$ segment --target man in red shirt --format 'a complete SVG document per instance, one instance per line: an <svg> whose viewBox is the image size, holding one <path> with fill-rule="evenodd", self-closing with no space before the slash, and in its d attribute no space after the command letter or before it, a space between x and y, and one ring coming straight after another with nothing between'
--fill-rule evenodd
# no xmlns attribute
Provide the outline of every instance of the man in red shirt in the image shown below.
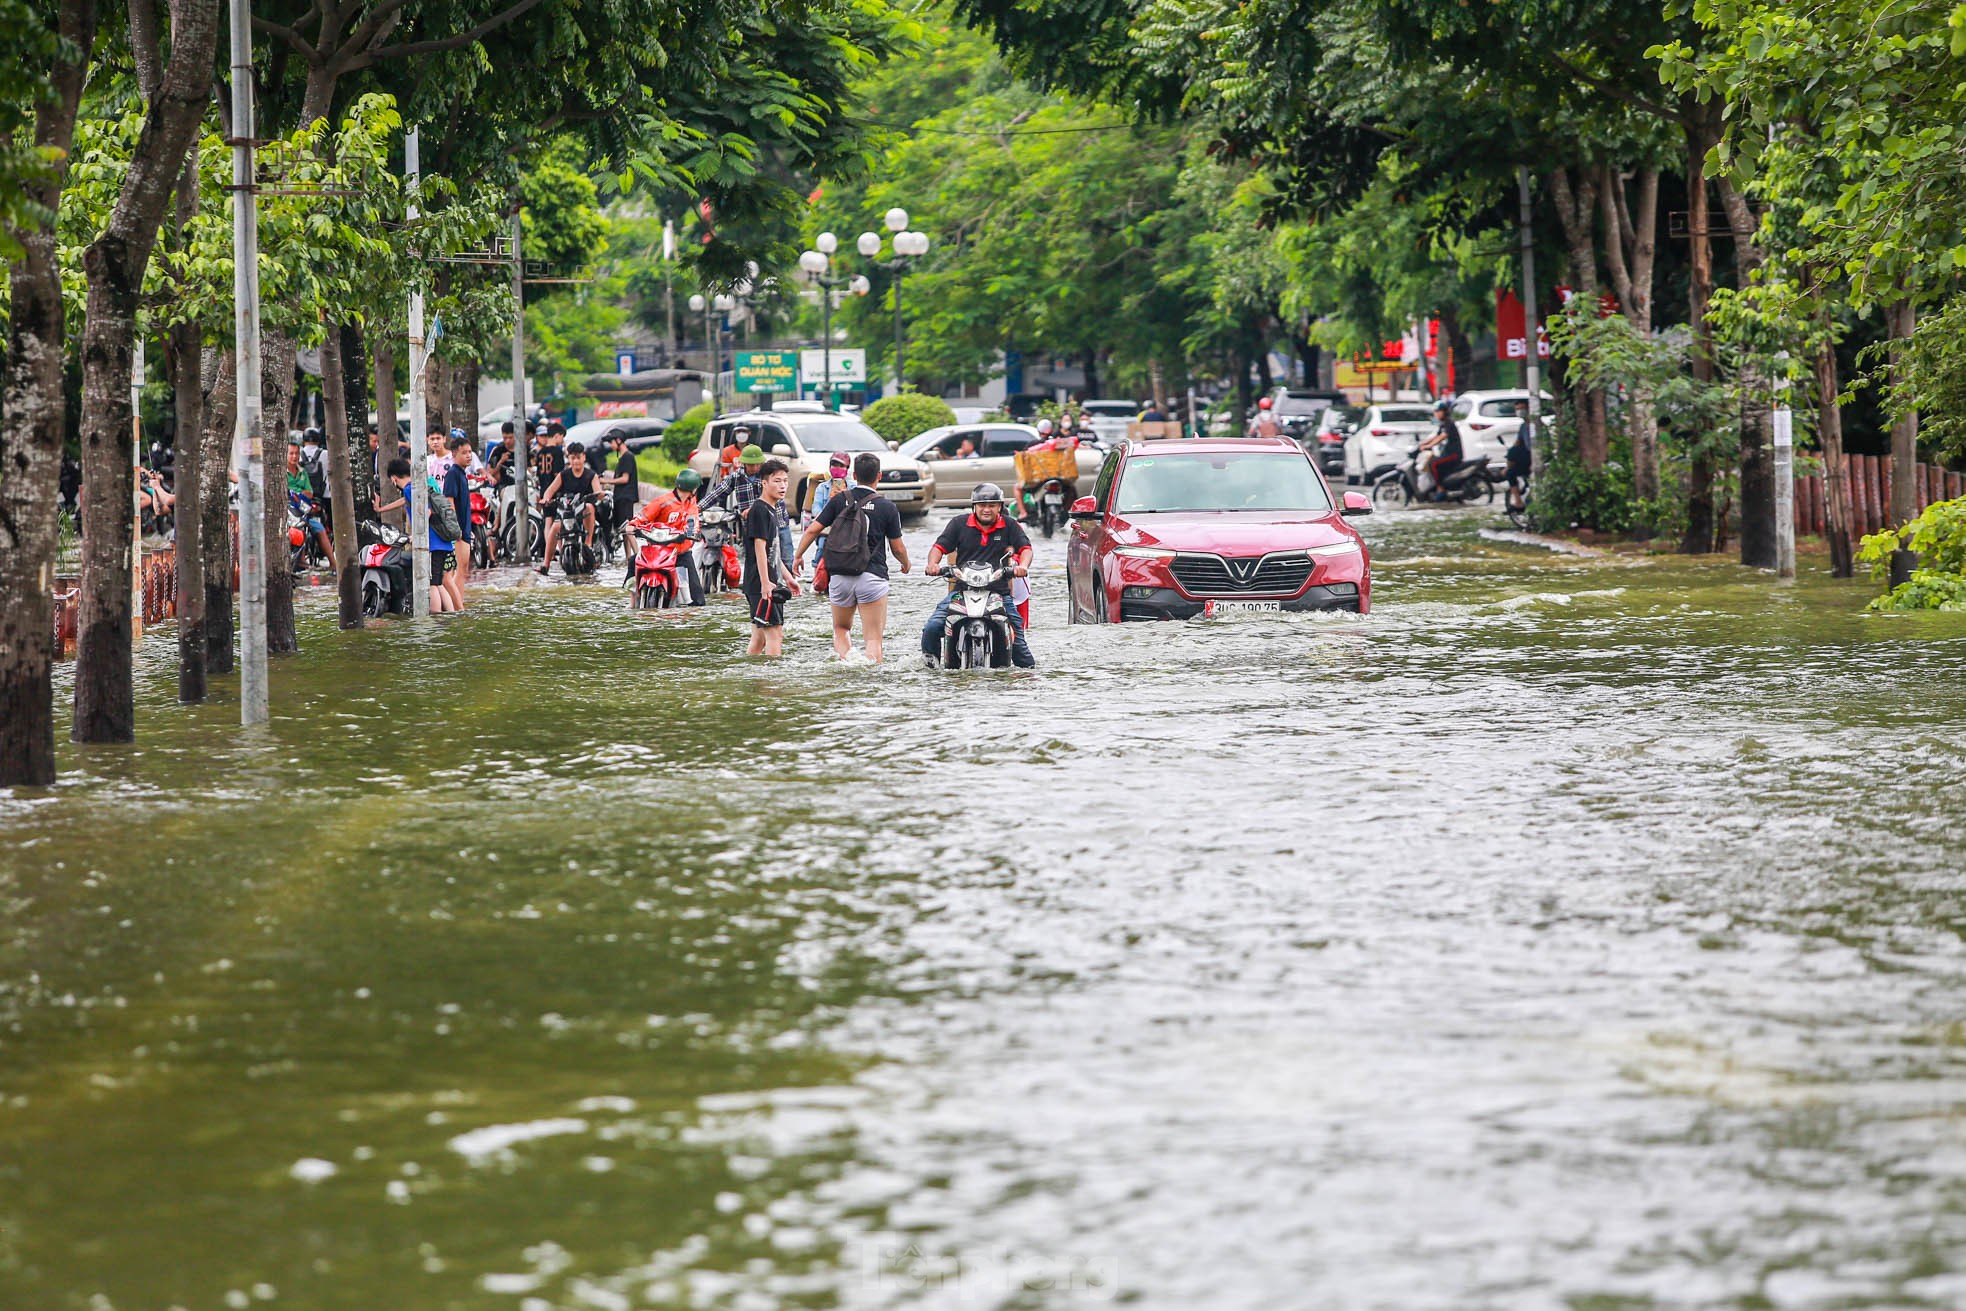
<svg viewBox="0 0 1966 1311"><path fill-rule="evenodd" d="M683 533L694 531L698 510L696 493L703 479L691 469L685 468L678 473L673 490L660 494L642 506L627 527L663 527ZM680 562L688 581L691 606L703 606L706 600L693 548L680 551Z"/></svg>

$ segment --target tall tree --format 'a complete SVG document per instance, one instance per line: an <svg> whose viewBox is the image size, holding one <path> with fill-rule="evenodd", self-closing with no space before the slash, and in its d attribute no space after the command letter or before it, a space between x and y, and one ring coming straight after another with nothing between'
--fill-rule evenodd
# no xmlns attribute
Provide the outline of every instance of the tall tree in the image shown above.
<svg viewBox="0 0 1966 1311"><path fill-rule="evenodd" d="M8 206L4 239L13 250L3 401L0 405L0 583L0 786L44 785L55 781L52 675L54 627L52 600L60 458L67 419L63 383L64 315L54 222L95 37L96 15L92 0L57 4L0 6L0 43L49 57L50 77L45 88L28 81L40 101L31 109L33 153L0 178L0 196ZM12 130L0 135L0 152L14 145Z"/></svg>
<svg viewBox="0 0 1966 1311"><path fill-rule="evenodd" d="M132 566L135 449L129 393L137 314L145 272L186 154L211 97L219 0L170 0L170 51L147 101L141 135L106 226L83 255L88 289L83 344L82 448L85 497L81 602L79 610L73 736L78 742L122 742L134 738ZM160 53L140 19L148 8L146 0L132 0L132 43L140 73Z"/></svg>

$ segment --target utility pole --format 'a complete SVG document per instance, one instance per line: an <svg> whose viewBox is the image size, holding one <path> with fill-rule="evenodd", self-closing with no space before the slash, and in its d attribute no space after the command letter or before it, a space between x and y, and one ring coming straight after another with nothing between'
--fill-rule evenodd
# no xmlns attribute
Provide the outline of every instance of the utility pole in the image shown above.
<svg viewBox="0 0 1966 1311"><path fill-rule="evenodd" d="M673 286L673 272L675 249L675 237L673 221L665 220L663 224L663 256L665 293L666 341L669 358L664 367L673 362L679 352L679 344L676 331Z"/></svg>
<svg viewBox="0 0 1966 1311"><path fill-rule="evenodd" d="M407 525L413 577L412 615L419 618L429 615L430 559L428 549L428 449L424 434L420 430L426 425L425 382L424 300L420 289L410 291L408 309L409 380L411 425L410 442L411 478ZM412 225L421 216L416 200L420 186L419 130L411 126L405 137L405 167L409 201L406 215Z"/></svg>
<svg viewBox="0 0 1966 1311"><path fill-rule="evenodd" d="M514 323L512 345L513 412L515 425L516 451L513 461L514 489L514 560L521 565L530 564L529 470L530 422L526 396L524 349L524 292L521 209L516 192L511 221L512 288L514 307Z"/></svg>
<svg viewBox="0 0 1966 1311"><path fill-rule="evenodd" d="M1784 396L1778 395L1772 413L1772 422L1775 492L1777 576L1784 579L1792 579L1796 576L1795 545L1792 414ZM1778 389L1785 392L1789 383L1783 378L1777 382Z"/></svg>
<svg viewBox="0 0 1966 1311"><path fill-rule="evenodd" d="M232 461L238 488L241 648L241 724L247 726L265 723L269 717L266 614L266 537L261 503L263 470L260 327L254 133L255 122L250 0L230 0L233 178L236 411Z"/></svg>
<svg viewBox="0 0 1966 1311"><path fill-rule="evenodd" d="M133 598L133 638L141 638L144 626L144 592L141 519L144 495L142 454L141 393L145 375L145 341L139 329L133 336L131 399L133 445L133 505L131 556Z"/></svg>
<svg viewBox="0 0 1966 1311"><path fill-rule="evenodd" d="M1534 264L1533 205L1530 175L1527 166L1517 166L1522 297L1525 314L1525 338L1524 371L1527 396L1527 414L1531 429L1532 480L1540 476L1545 462L1545 443L1539 421L1541 392L1539 351L1540 337Z"/></svg>

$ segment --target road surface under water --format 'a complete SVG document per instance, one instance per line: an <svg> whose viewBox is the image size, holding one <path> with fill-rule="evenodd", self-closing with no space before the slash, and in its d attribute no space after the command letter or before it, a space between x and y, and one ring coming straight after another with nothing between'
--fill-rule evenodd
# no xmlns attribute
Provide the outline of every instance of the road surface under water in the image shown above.
<svg viewBox="0 0 1966 1311"><path fill-rule="evenodd" d="M306 603L302 652L275 665L273 725L242 734L233 702L177 708L168 634L143 645L137 747L70 749L56 790L0 797L0 1307L612 1310L651 1307L1324 1308L1955 1307L1966 1303L1966 619L1860 617L1866 584L1776 583L1725 564L1570 556L1484 534L1492 513L1410 511L1363 521L1377 555L1377 610L1365 620L1266 616L1180 626L1063 627L1062 543L1040 546L1036 676L836 665L813 607L798 610L782 665L744 662L741 614L629 615L619 588L559 584L484 593L464 616L337 634L324 597ZM899 579L897 656L934 592Z"/></svg>

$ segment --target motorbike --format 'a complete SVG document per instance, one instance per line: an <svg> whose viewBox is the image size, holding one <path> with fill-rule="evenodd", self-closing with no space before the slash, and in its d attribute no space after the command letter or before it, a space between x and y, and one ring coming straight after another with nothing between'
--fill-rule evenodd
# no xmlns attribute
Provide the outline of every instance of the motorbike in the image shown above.
<svg viewBox="0 0 1966 1311"><path fill-rule="evenodd" d="M474 568L483 569L491 566L491 539L496 527L490 501L482 491L475 488L470 491L470 511L472 523L471 560Z"/></svg>
<svg viewBox="0 0 1966 1311"><path fill-rule="evenodd" d="M737 516L732 512L718 508L702 510L699 521L700 534L695 549L698 557L699 573L706 591L720 591L738 587L741 582L741 562L736 541L738 533Z"/></svg>
<svg viewBox="0 0 1966 1311"><path fill-rule="evenodd" d="M1493 502L1494 485L1489 479L1487 462L1481 459L1462 460L1446 472L1437 489L1431 472L1423 462L1420 448L1415 446L1404 462L1381 474L1373 481L1371 494L1375 506L1382 508L1410 505L1416 501L1433 500L1438 489L1439 499L1469 503L1484 500Z"/></svg>
<svg viewBox="0 0 1966 1311"><path fill-rule="evenodd" d="M318 570L326 564L318 542L308 528L306 510L290 496L288 505L287 528L290 556L290 572L296 576Z"/></svg>
<svg viewBox="0 0 1966 1311"><path fill-rule="evenodd" d="M519 556L517 535L518 525L516 490L510 486L501 491L500 534L500 550L505 560L515 560ZM543 549L544 533L544 520L538 504L534 499L527 512L528 549L525 556L530 560L538 560Z"/></svg>
<svg viewBox="0 0 1966 1311"><path fill-rule="evenodd" d="M597 500L594 496L564 495L558 498L555 509L560 529L558 558L563 574L568 577L585 576L595 573L598 562L597 548L585 540L583 508Z"/></svg>
<svg viewBox="0 0 1966 1311"><path fill-rule="evenodd" d="M989 589L1010 574L1009 566L978 562L963 566L953 566L947 571L952 581L952 593L941 644L940 663L944 669L999 668L1010 666L1014 632L1003 595Z"/></svg>
<svg viewBox="0 0 1966 1311"><path fill-rule="evenodd" d="M648 527L629 527L623 538L630 563L623 584L633 589L633 609L667 609L688 604L687 587L680 564L682 553L689 548L692 535L659 525Z"/></svg>
<svg viewBox="0 0 1966 1311"><path fill-rule="evenodd" d="M412 565L407 551L408 537L400 530L383 523L365 523L362 527L363 536L377 539L361 550L363 613L370 618L390 613L405 614L412 612Z"/></svg>
<svg viewBox="0 0 1966 1311"><path fill-rule="evenodd" d="M1050 539L1066 520L1067 506L1072 498L1063 479L1051 478L1045 480L1040 486L1037 493L1039 523L1044 537Z"/></svg>

